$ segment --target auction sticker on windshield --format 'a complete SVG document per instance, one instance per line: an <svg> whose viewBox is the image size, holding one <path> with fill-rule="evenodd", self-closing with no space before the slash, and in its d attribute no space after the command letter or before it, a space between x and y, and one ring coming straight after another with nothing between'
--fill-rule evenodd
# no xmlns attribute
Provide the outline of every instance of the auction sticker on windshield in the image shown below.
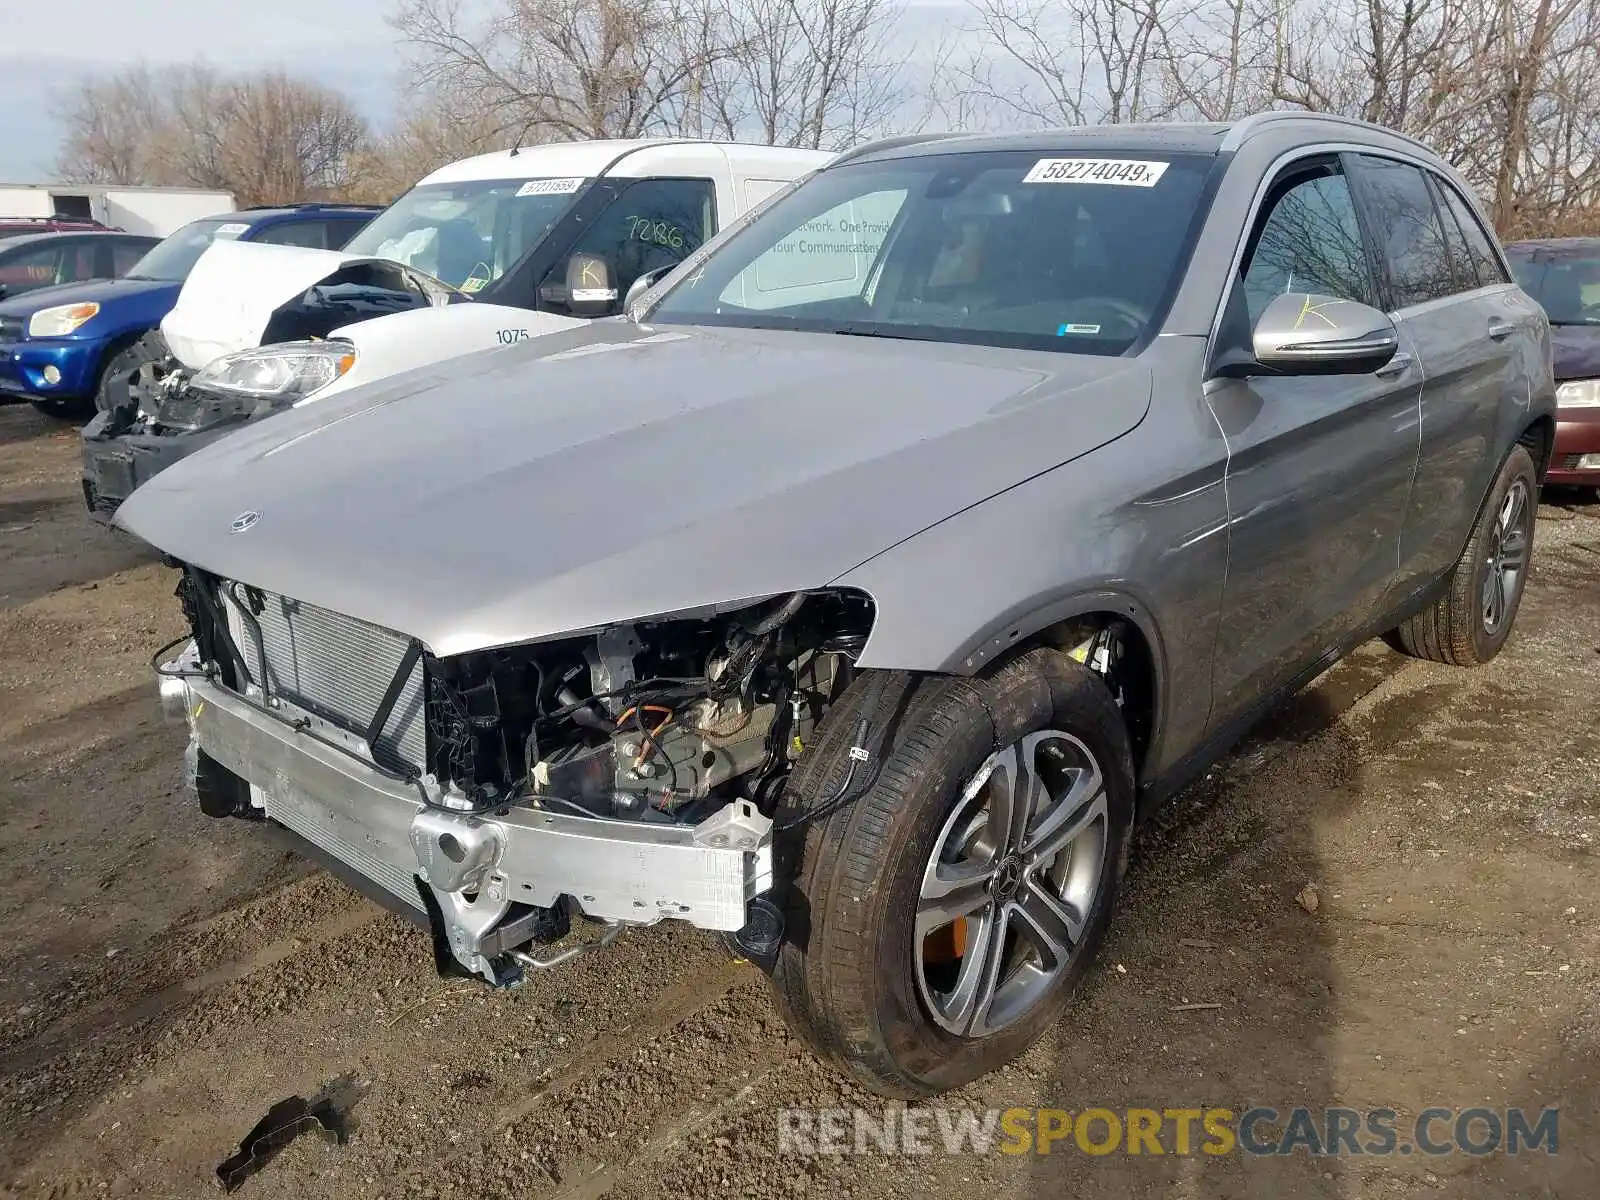
<svg viewBox="0 0 1600 1200"><path fill-rule="evenodd" d="M1077 183L1141 187L1154 187L1167 169L1168 163L1157 161L1086 158L1052 158L1037 161L1024 178L1024 183Z"/></svg>
<svg viewBox="0 0 1600 1200"><path fill-rule="evenodd" d="M551 195L570 194L576 192L583 182L583 178L551 178L530 180L521 185L516 193L517 197L536 195Z"/></svg>

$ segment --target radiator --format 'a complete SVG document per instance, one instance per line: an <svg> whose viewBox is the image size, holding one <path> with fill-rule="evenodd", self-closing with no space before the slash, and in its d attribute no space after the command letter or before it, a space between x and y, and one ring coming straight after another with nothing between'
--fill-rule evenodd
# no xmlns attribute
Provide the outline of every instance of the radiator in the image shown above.
<svg viewBox="0 0 1600 1200"><path fill-rule="evenodd" d="M365 735L406 653L410 639L392 631L306 603L224 582L221 586L231 633L255 681L293 705L311 711L357 734ZM426 749L423 666L420 660L413 667L376 741L374 758L383 766L424 768ZM261 636L259 649L250 617Z"/></svg>

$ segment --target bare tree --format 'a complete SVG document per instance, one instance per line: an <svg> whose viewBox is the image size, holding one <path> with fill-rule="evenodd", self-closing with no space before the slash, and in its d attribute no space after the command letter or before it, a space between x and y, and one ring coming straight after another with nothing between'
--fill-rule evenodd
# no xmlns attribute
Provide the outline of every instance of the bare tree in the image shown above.
<svg viewBox="0 0 1600 1200"><path fill-rule="evenodd" d="M942 106L962 124L1111 122L1168 117L1226 120L1267 107L1296 107L1349 115L1391 127L1428 142L1459 169L1490 202L1501 230L1518 233L1575 223L1600 208L1600 96L1590 83L1600 72L1600 0L1147 0L973 0L965 60L943 73L951 101Z"/></svg>
<svg viewBox="0 0 1600 1200"><path fill-rule="evenodd" d="M627 137L654 134L739 137L811 147L842 144L884 126L898 102L897 73L885 46L892 14L889 0L503 0L486 19L473 19L457 0L402 0L391 21L411 45L420 83L487 116L498 131L520 139L543 140L579 137Z"/></svg>
<svg viewBox="0 0 1600 1200"><path fill-rule="evenodd" d="M350 184L352 168L370 137L365 123L348 99L334 90L296 80L280 72L229 79L201 63L156 74L143 66L84 87L65 102L61 115L69 131L60 153L60 167L66 177L116 183L217 188L231 190L242 205L321 198L338 194Z"/></svg>
<svg viewBox="0 0 1600 1200"><path fill-rule="evenodd" d="M888 127L904 98L899 69L889 45L894 14L888 0L718 0L724 48L704 74L705 103L719 135L808 148L842 147Z"/></svg>
<svg viewBox="0 0 1600 1200"><path fill-rule="evenodd" d="M691 82L719 52L715 13L701 0L507 0L485 21L473 21L458 0L403 0L391 20L412 47L419 82L482 113L501 131L538 140L595 137L629 137L673 131L681 120Z"/></svg>

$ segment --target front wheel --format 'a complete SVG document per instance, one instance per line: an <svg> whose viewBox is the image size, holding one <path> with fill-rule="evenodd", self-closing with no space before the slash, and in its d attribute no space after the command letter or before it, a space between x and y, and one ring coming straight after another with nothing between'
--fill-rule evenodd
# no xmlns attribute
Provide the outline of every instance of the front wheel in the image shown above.
<svg viewBox="0 0 1600 1200"><path fill-rule="evenodd" d="M1452 665L1468 666L1486 663L1497 655L1509 637L1522 598L1531 561L1539 488L1533 462L1525 446L1515 446L1502 464L1461 555L1450 574L1446 591L1433 605L1407 620L1387 636L1393 646L1412 656Z"/></svg>
<svg viewBox="0 0 1600 1200"><path fill-rule="evenodd" d="M1065 1011L1103 939L1126 864L1134 807L1134 777L1128 737L1120 712L1100 678L1057 652L1037 649L979 680L866 673L846 692L798 769L779 809L779 826L819 813L779 847L793 878L786 897L789 936L772 973L780 1008L814 1048L880 1095L909 1098L936 1094L994 1070L1021 1054ZM873 756L861 773L865 790L847 806L831 811L861 719L867 719Z"/></svg>

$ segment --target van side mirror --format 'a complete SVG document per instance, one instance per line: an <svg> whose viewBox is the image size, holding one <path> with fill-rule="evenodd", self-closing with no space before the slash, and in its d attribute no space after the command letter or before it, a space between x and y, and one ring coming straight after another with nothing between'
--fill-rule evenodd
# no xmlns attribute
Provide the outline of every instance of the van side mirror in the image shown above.
<svg viewBox="0 0 1600 1200"><path fill-rule="evenodd" d="M674 269L673 264L656 268L639 275L627 289L622 307L624 312L631 314L635 304L642 296Z"/></svg>
<svg viewBox="0 0 1600 1200"><path fill-rule="evenodd" d="M569 258L566 270L567 305L571 315L579 317L603 317L614 311L618 297L609 262L598 254L574 253Z"/></svg>
<svg viewBox="0 0 1600 1200"><path fill-rule="evenodd" d="M1275 297L1262 312L1252 332L1252 362L1237 354L1218 364L1218 373L1232 377L1267 374L1286 375L1326 375L1371 373L1386 365L1399 349L1398 333L1387 315L1365 304L1315 293L1290 292Z"/></svg>

